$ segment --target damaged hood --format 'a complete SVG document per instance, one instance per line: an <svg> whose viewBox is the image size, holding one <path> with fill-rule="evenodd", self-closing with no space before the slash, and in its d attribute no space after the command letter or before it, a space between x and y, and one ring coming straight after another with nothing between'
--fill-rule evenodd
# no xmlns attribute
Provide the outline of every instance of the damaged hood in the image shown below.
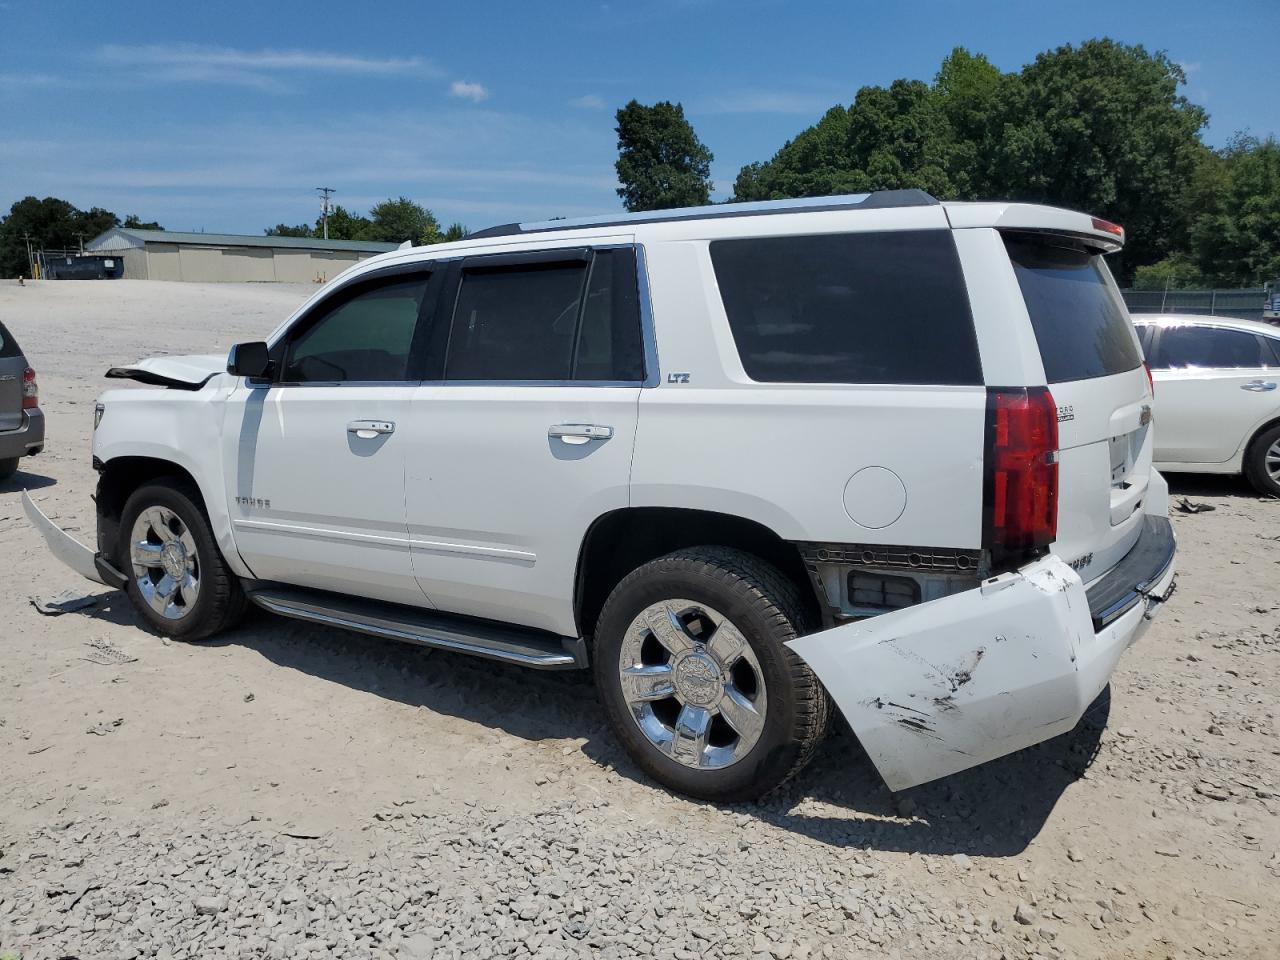
<svg viewBox="0 0 1280 960"><path fill-rule="evenodd" d="M141 360L131 365L111 368L104 374L108 378L131 379L142 383L179 389L199 390L214 376L225 371L227 361L225 355L186 355L154 357Z"/></svg>

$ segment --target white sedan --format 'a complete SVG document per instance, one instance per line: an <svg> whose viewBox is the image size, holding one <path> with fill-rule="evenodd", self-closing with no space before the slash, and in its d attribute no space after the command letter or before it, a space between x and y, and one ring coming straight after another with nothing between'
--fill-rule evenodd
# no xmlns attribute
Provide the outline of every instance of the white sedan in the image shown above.
<svg viewBox="0 0 1280 960"><path fill-rule="evenodd" d="M1242 473L1261 493L1280 496L1280 336L1280 328L1260 322L1230 318L1180 315L1134 316L1155 387L1155 456L1157 468L1165 472Z"/></svg>

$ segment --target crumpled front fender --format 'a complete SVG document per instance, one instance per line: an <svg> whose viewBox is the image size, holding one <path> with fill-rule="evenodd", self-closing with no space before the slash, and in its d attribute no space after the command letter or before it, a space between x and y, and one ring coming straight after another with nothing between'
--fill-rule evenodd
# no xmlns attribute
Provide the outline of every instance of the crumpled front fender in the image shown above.
<svg viewBox="0 0 1280 960"><path fill-rule="evenodd" d="M798 638L789 645L816 673L838 705L888 786L897 791L953 773L1069 731L1101 690L1145 611L1137 609L1103 634L1094 635L1085 589L1077 573L1053 555L1018 571L986 580L980 587L923 604Z"/></svg>

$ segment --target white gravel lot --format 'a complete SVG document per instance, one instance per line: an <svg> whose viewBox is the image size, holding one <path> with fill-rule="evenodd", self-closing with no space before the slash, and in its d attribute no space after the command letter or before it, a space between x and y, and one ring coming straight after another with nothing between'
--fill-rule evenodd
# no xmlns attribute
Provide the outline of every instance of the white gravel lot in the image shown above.
<svg viewBox="0 0 1280 960"><path fill-rule="evenodd" d="M1125 657L1106 698L1071 735L943 781L891 796L849 738L836 732L800 778L764 803L721 807L677 799L645 780L613 744L586 676L529 672L260 615L208 645L171 644L142 629L123 595L87 584L53 561L23 517L18 494L26 486L56 520L92 543L91 412L106 367L159 353L211 352L267 334L313 286L114 282L0 283L0 312L39 372L49 447L0 488L0 958L393 957L978 958L1257 958L1280 957L1280 739L1276 738L1280 645L1280 502L1257 499L1241 480L1173 477L1174 491L1217 510L1174 518L1180 544L1180 590L1150 632ZM97 595L94 607L44 618L28 601L70 589ZM136 660L109 665L87 660L103 642Z"/></svg>

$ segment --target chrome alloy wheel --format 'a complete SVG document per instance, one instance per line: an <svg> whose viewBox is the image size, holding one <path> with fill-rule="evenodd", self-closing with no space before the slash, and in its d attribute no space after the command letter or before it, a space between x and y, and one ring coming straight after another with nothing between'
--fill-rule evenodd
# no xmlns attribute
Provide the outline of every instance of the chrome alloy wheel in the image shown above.
<svg viewBox="0 0 1280 960"><path fill-rule="evenodd" d="M200 570L196 544L190 531L175 512L164 506L154 506L142 511L133 525L130 540L130 558L137 589L147 604L166 619L179 620L188 615L194 607L200 591Z"/></svg>
<svg viewBox="0 0 1280 960"><path fill-rule="evenodd" d="M767 704L764 676L758 660L742 633L718 611L692 600L674 599L647 607L632 621L624 636L619 657L619 672L623 696L636 723L648 740L664 754L685 766L698 769L722 769L742 759L758 742L764 727Z"/></svg>
<svg viewBox="0 0 1280 960"><path fill-rule="evenodd" d="M1264 456L1264 468L1271 479L1280 484L1280 440L1277 440L1269 447Z"/></svg>

